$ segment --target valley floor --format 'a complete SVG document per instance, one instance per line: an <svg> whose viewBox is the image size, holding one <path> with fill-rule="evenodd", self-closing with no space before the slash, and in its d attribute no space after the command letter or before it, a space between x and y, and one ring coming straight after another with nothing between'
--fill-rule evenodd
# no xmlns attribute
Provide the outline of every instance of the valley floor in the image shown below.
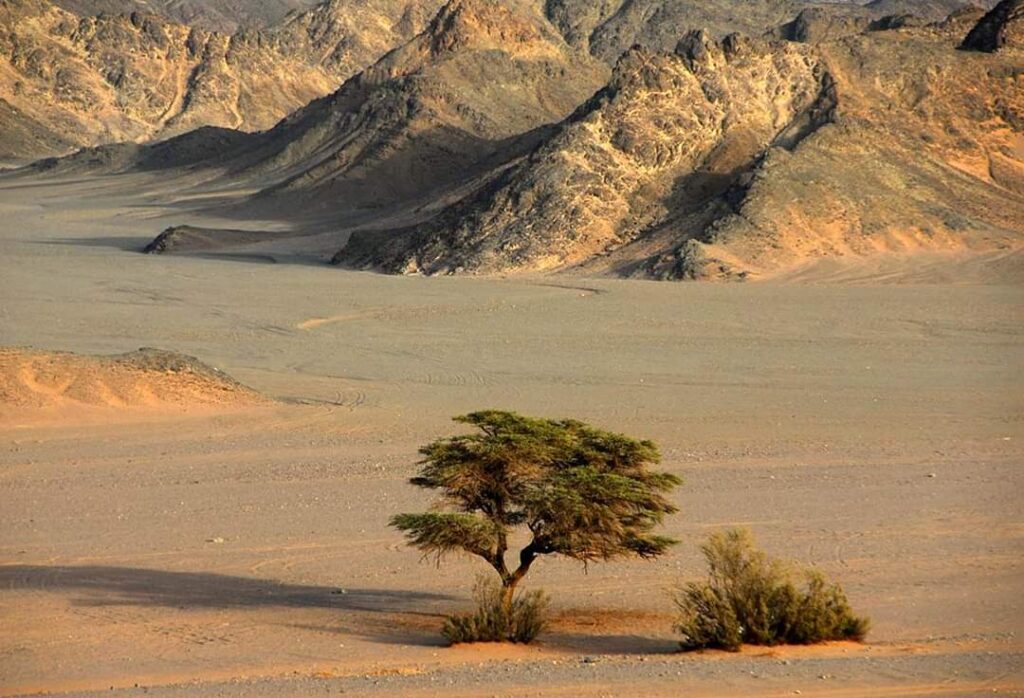
<svg viewBox="0 0 1024 698"><path fill-rule="evenodd" d="M130 413L113 409L54 414L0 412L0 694L233 695L796 695L854 696L1024 694L1024 428L1024 337L1019 259L965 260L973 274L957 285L933 258L934 278L905 274L913 284L881 285L896 273L802 272L785 281L730 285L674 284L557 276L531 279L408 278L349 272L315 264L143 255L134 251L169 224L224 224L118 192L122 183L0 181L0 344L94 353L119 353L147 345L194 355L282 403L213 414L190 410ZM542 643L532 647L442 647L438 631L443 614L468 606L472 578L482 568L469 559L421 560L385 523L393 512L421 510L430 501L409 485L418 446L453 429L449 416L488 407L579 418L660 443L667 468L686 479L668 530L684 542L661 562L581 566L545 559L528 581L552 594L557 621ZM867 644L684 655L675 653L669 587L704 574L697 547L707 532L731 525L749 526L772 554L814 564L844 584L855 608L875 621Z"/></svg>

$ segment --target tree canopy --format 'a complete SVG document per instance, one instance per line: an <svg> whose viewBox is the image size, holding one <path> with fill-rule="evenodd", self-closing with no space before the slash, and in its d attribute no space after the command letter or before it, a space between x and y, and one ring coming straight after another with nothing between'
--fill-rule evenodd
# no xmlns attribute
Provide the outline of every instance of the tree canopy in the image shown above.
<svg viewBox="0 0 1024 698"><path fill-rule="evenodd" d="M585 563L632 556L648 559L662 555L676 540L653 532L666 516L678 510L665 496L682 482L675 474L647 470L661 459L655 443L605 431L575 420L536 419L505 411L489 410L456 417L455 421L476 427L478 432L440 439L422 448L419 474L410 483L440 492L442 498L433 512L396 515L390 524L404 532L410 544L427 554L440 556L461 550L485 559L501 578L510 601L512 591L538 555L559 554ZM528 529L531 541L519 552L519 565L512 571L505 561L509 537L518 526Z"/></svg>

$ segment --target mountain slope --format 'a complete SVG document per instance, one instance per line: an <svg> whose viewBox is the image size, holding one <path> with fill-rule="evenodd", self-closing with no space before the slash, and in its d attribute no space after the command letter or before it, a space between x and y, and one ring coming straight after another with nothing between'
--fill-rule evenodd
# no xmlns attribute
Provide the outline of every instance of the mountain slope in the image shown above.
<svg viewBox="0 0 1024 698"><path fill-rule="evenodd" d="M637 45L656 50L672 50L682 33L690 29L703 28L716 37L735 32L757 35L792 18L806 4L797 0L753 0L741 3L718 0L545 0L546 12L572 40L606 62L613 63L632 46Z"/></svg>
<svg viewBox="0 0 1024 698"><path fill-rule="evenodd" d="M733 210L669 255L660 257L651 268L670 277L698 278L742 272L769 273L823 257L863 256L923 250L976 251L1019 247L1024 239L1024 89L1024 63L1020 59L990 60L889 34L850 41L824 48L825 59L837 82L839 105L835 122L815 133L791 154L771 149L738 189Z"/></svg>

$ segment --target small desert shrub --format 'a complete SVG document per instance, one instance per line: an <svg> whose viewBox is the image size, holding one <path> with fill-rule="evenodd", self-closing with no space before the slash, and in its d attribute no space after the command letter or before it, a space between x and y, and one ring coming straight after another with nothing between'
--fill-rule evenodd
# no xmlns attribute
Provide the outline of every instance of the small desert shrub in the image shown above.
<svg viewBox="0 0 1024 698"><path fill-rule="evenodd" d="M738 650L742 644L770 645L783 644L808 644L832 640L861 640L868 630L868 619L854 615L841 588L828 582L818 571L804 571L805 583L801 588L794 581L795 574L791 568L757 550L749 531L734 530L712 535L702 548L709 567L709 577L706 581L685 584L673 598L680 614L676 629L682 635L681 646L688 650L707 648Z"/></svg>
<svg viewBox="0 0 1024 698"><path fill-rule="evenodd" d="M513 599L510 609L504 609L502 602L502 587L496 580L480 576L477 580L474 590L474 598L477 604L477 610L471 614L454 615L447 618L441 634L451 643L499 642L530 643L545 629L548 604L548 597L540 590L518 593Z"/></svg>

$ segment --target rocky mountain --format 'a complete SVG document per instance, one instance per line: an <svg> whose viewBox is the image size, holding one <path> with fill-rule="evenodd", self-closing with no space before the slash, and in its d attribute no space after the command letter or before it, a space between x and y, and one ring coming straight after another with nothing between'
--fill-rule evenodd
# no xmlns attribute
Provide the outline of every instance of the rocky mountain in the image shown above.
<svg viewBox="0 0 1024 698"><path fill-rule="evenodd" d="M721 194L730 173L748 163L801 118L809 123L828 109L832 82L812 52L797 44L762 45L732 36L719 46L701 31L686 36L676 53L658 53L637 47L619 61L609 84L524 162L467 201L453 207L412 236L413 252L402 236L366 247L389 270L426 273L485 272L524 268L539 271L575 265L629 242L677 208L691 208L704 198ZM356 237L347 254L357 254L365 236Z"/></svg>
<svg viewBox="0 0 1024 698"><path fill-rule="evenodd" d="M569 269L660 278L740 278L767 274L820 257L931 249L983 249L1021 244L1024 227L1024 60L1012 45L992 55L955 50L970 28L961 14L925 27L891 20L811 44L726 37L718 42L702 31L689 33L671 53L634 48L619 60L610 83L525 158L497 172L487 183L431 220L407 229L357 232L335 261L404 274L543 272Z"/></svg>
<svg viewBox="0 0 1024 698"><path fill-rule="evenodd" d="M262 131L251 133L209 126L151 145L104 146L36 167L68 172L158 170L192 188L234 190L216 210L220 218L279 220L278 233L171 226L146 249L158 253L258 253L327 258L345 266L397 273L544 273L568 271L664 279L737 279L766 277L816 259L926 250L987 250L1018 247L1024 238L1024 58L1019 39L1020 0L1005 0L991 10L963 6L938 22L904 13L882 16L878 8L900 8L895 2L834 6L751 4L751 36L728 32L727 4L553 0L449 0L428 18L423 5L405 4L399 29L384 0L359 5L410 38L392 51L375 44L382 56L337 88ZM317 55L315 70L342 73L351 55L321 27L332 26L331 13L351 0L334 0L268 29L222 38L238 48L225 65L275 50L279 56ZM180 108L157 131L166 136L183 124L226 123L215 105L234 104L240 116L253 117L263 105L218 93L249 84L259 98L289 85L248 83L272 75L270 67L219 82L198 69L188 83L202 112ZM63 125L37 120L18 137L43 149L69 132ZM670 18L707 10L711 30L681 28ZM140 36L154 36L145 21L126 17ZM19 103L0 107L21 116ZM238 189L258 193L239 199Z"/></svg>
<svg viewBox="0 0 1024 698"><path fill-rule="evenodd" d="M76 147L128 141L141 142L167 138L204 125L252 131L268 129L288 113L336 89L343 81L419 33L444 0L319 0L195 0L6 0L0 4L0 108L7 116L0 124L0 162L22 161L67 152ZM737 30L756 36L791 19L810 4L805 0L514 0L507 5L545 17L572 47L612 65L634 43L656 50L671 50L685 29L704 27L716 38ZM819 28L829 16L836 25L855 28L902 8L919 8L925 15L960 0L876 0L865 7L846 2L820 6L812 24ZM799 38L802 24L782 38Z"/></svg>
<svg viewBox="0 0 1024 698"><path fill-rule="evenodd" d="M0 106L13 117L0 122L0 159L15 159L50 154L67 146L162 138L210 124L251 131L269 128L289 112L337 88L342 81L420 31L442 2L438 0L329 0L306 11L289 14L282 22L266 30L243 30L230 35L193 28L142 12L84 18L58 8L46 0L7 0L0 4ZM23 133L38 134L28 141Z"/></svg>

